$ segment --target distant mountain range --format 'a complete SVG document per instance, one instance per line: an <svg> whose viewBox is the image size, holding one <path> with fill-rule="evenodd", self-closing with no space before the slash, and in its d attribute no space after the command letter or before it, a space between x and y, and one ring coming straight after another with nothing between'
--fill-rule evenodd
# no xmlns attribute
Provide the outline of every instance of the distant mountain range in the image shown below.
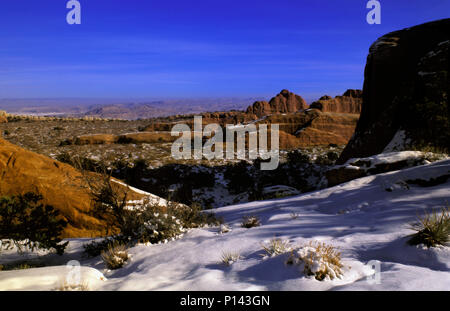
<svg viewBox="0 0 450 311"><path fill-rule="evenodd" d="M88 99L0 99L0 110L4 110L11 114L33 115L44 116L59 116L82 117L87 116L105 118L111 118L126 119L130 120L151 118L182 114L190 114L217 111L244 110L247 106L256 101L266 99L262 97L249 97L247 98L202 98L180 99L172 99L141 101L110 100Z"/></svg>

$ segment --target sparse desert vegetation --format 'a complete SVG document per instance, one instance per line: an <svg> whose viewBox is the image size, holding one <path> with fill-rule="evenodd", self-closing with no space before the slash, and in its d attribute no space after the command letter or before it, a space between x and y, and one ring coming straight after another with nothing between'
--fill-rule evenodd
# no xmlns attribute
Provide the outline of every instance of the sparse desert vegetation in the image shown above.
<svg viewBox="0 0 450 311"><path fill-rule="evenodd" d="M241 225L242 227L247 229L260 226L261 225L260 220L257 216L252 215L250 216L244 216Z"/></svg>
<svg viewBox="0 0 450 311"><path fill-rule="evenodd" d="M240 259L241 259L241 256L239 252L235 251L223 251L221 257L221 264L222 262L225 266L229 266L231 265Z"/></svg>
<svg viewBox="0 0 450 311"><path fill-rule="evenodd" d="M408 242L409 244L414 245L423 244L427 246L428 248L433 247L440 245L445 246L450 242L450 211L448 206L445 208L439 209L435 209L431 212L427 212L422 216L418 217L418 222L411 225L411 229L417 232L411 236Z"/></svg>
<svg viewBox="0 0 450 311"><path fill-rule="evenodd" d="M291 248L288 241L277 238L275 238L270 240L267 244L263 244L262 246L265 252L266 252L265 256L273 257L274 256L282 254L288 252Z"/></svg>
<svg viewBox="0 0 450 311"><path fill-rule="evenodd" d="M105 265L108 269L115 270L120 268L127 262L129 258L129 254L128 253L125 245L115 242L117 243L112 243L108 246L107 250L102 251L101 254L101 258L102 258Z"/></svg>
<svg viewBox="0 0 450 311"><path fill-rule="evenodd" d="M295 251L292 252L286 264L292 264L299 265L306 276L314 276L315 279L321 281L328 279L332 280L336 278L341 278L343 274L342 270L343 266L341 259L341 254L334 246L323 243L313 241L306 245L301 247Z"/></svg>

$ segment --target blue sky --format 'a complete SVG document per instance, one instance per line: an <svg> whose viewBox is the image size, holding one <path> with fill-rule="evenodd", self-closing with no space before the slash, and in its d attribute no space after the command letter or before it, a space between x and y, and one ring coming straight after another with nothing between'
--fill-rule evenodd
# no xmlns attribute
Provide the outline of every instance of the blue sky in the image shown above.
<svg viewBox="0 0 450 311"><path fill-rule="evenodd" d="M79 0L82 7L82 25L70 25L66 24L66 0L0 0L0 98L57 98L66 97L89 98L146 98L271 96L286 88L308 98L314 98L324 94L335 95L343 93L347 88L362 88L364 67L370 43L385 33L433 20L450 17L450 0L381 0L382 16L381 25L369 25L366 21L366 0L279 0L275 1L231 0Z"/></svg>

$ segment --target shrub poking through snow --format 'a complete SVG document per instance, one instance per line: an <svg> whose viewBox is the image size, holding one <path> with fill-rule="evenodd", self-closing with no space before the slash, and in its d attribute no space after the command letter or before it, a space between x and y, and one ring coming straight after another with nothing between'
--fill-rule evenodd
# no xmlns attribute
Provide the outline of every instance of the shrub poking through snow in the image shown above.
<svg viewBox="0 0 450 311"><path fill-rule="evenodd" d="M424 217L418 217L418 223L412 224L411 229L416 231L408 242L411 245L425 244L428 248L437 246L438 245L447 245L450 241L450 211L448 207L442 209L441 213L435 210L430 213L425 213Z"/></svg>
<svg viewBox="0 0 450 311"><path fill-rule="evenodd" d="M113 270L121 268L125 263L128 260L129 256L125 246L121 244L115 243L111 244L110 244L107 250L102 252L101 256L107 268Z"/></svg>
<svg viewBox="0 0 450 311"><path fill-rule="evenodd" d="M269 243L265 245L263 243L262 247L269 257L273 257L287 252L291 250L291 248L288 241L284 241L278 238L273 238Z"/></svg>
<svg viewBox="0 0 450 311"><path fill-rule="evenodd" d="M88 291L90 290L89 285L88 283L76 284L70 284L66 281L64 281L59 287L54 290L57 291Z"/></svg>
<svg viewBox="0 0 450 311"><path fill-rule="evenodd" d="M221 256L221 261L224 265L229 266L233 264L234 262L238 261L241 257L239 253L240 252L234 252L224 251Z"/></svg>
<svg viewBox="0 0 450 311"><path fill-rule="evenodd" d="M295 220L298 219L299 215L298 213L294 212L290 213L290 215L291 219Z"/></svg>
<svg viewBox="0 0 450 311"><path fill-rule="evenodd" d="M129 212L124 221L124 225L122 229L122 235L129 238L132 241L140 243L153 243L165 242L176 238L184 233L185 229L181 220L177 218L174 210L170 208L164 208L151 204L146 204L137 209Z"/></svg>
<svg viewBox="0 0 450 311"><path fill-rule="evenodd" d="M213 213L207 212L202 211L201 205L195 203L190 206L172 203L168 209L172 210L175 216L182 221L183 227L188 228L196 228L205 226L210 225L214 226L219 225L224 222L223 220L216 218Z"/></svg>
<svg viewBox="0 0 450 311"><path fill-rule="evenodd" d="M244 216L243 219L241 226L245 228L250 228L260 226L260 221L258 217L256 216Z"/></svg>
<svg viewBox="0 0 450 311"><path fill-rule="evenodd" d="M104 239L100 241L92 241L88 243L83 245L85 255L87 255L87 257L95 257L100 256L102 252L108 250L109 247L114 244L120 244L127 245L129 241L127 240L129 239L122 236L116 236L114 237L109 237Z"/></svg>
<svg viewBox="0 0 450 311"><path fill-rule="evenodd" d="M341 262L341 253L337 251L335 247L324 243L314 242L310 242L309 244L297 250L292 252L286 263L289 264L296 264L301 266L305 275L310 276L314 276L316 280L323 281L321 280L328 279L332 280L336 278L341 278L343 274L342 270L343 266Z"/></svg>

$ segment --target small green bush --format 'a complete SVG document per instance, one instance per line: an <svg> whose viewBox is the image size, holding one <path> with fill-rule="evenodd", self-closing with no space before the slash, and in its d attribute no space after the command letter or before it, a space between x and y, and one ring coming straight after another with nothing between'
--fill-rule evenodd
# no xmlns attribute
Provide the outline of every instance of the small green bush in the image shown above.
<svg viewBox="0 0 450 311"><path fill-rule="evenodd" d="M19 195L8 197L0 197L0 250L3 248L9 249L16 245L20 253L24 248L28 248L33 251L36 249L54 249L59 255L63 254L68 242L60 243L63 240L59 237L68 223L60 217L60 213L51 206L39 203L43 198L41 195L29 192L23 195Z"/></svg>
<svg viewBox="0 0 450 311"><path fill-rule="evenodd" d="M428 248L437 246L438 245L447 245L450 240L450 215L449 208L442 208L442 210L440 213L436 210L429 213L425 213L424 217L418 217L418 222L411 225L411 229L417 231L412 236L408 242L411 245L425 244Z"/></svg>

